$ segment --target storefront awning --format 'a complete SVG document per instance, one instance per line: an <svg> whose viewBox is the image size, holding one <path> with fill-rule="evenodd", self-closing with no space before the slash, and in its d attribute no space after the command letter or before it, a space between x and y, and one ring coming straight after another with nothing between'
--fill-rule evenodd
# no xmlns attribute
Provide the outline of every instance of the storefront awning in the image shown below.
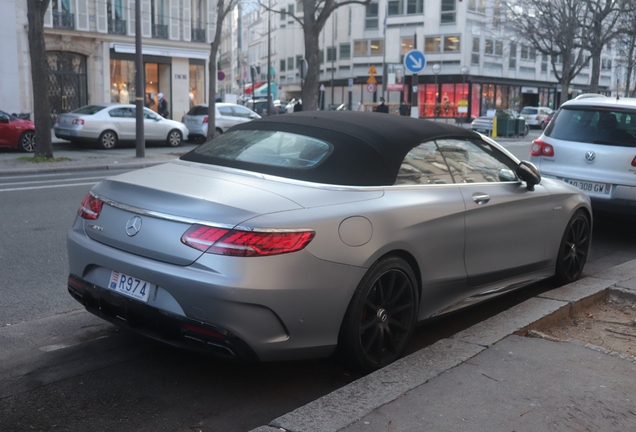
<svg viewBox="0 0 636 432"><path fill-rule="evenodd" d="M142 53L145 55L151 55L177 58L200 59L209 59L210 55L210 50L201 50L185 48L176 48L159 46L143 45L142 48ZM110 48L119 53L135 54L135 44L110 42Z"/></svg>
<svg viewBox="0 0 636 432"><path fill-rule="evenodd" d="M259 88L266 84L265 82L255 82L257 83L247 85L246 84L244 93L246 94L250 94L250 96L255 88L258 91Z"/></svg>

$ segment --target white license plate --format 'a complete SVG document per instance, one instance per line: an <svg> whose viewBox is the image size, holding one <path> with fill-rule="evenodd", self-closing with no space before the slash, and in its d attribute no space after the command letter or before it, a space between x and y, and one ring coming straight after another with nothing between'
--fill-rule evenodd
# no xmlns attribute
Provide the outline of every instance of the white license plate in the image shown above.
<svg viewBox="0 0 636 432"><path fill-rule="evenodd" d="M589 195L602 196L607 196L611 195L612 185L608 184L599 183L570 179L564 179L564 181L578 188Z"/></svg>
<svg viewBox="0 0 636 432"><path fill-rule="evenodd" d="M110 280L108 286L108 288L126 296L145 302L148 301L150 293L155 287L155 285L148 282L116 271L112 271Z"/></svg>
<svg viewBox="0 0 636 432"><path fill-rule="evenodd" d="M186 122L188 124L196 124L199 122L195 119L187 119Z"/></svg>

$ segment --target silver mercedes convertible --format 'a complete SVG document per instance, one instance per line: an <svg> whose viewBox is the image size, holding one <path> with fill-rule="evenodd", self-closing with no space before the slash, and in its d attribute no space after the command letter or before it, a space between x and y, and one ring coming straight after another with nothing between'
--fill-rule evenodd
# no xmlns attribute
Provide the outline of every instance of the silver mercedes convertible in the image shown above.
<svg viewBox="0 0 636 432"><path fill-rule="evenodd" d="M589 197L562 181L542 179L533 164L521 162L491 139L463 128L411 118L373 113L339 112L302 112L259 119L237 126L170 163L112 177L94 186L81 204L68 238L69 268L68 291L91 312L108 321L172 345L202 351L222 358L268 361L327 357L334 354L358 369L371 372L392 362L402 355L417 322L475 303L552 276L564 284L580 278L590 246L592 219Z"/></svg>

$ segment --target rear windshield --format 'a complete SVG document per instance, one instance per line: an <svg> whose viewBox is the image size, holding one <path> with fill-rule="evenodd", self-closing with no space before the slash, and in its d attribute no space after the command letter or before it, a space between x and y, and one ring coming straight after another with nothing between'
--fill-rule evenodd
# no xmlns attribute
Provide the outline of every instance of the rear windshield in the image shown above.
<svg viewBox="0 0 636 432"><path fill-rule="evenodd" d="M201 115L208 115L208 107L199 105L200 106L195 106L188 111L186 115L196 116Z"/></svg>
<svg viewBox="0 0 636 432"><path fill-rule="evenodd" d="M318 164L326 158L331 151L332 146L326 142L306 136L287 132L256 130L238 130L228 132L202 145L193 151L199 155L229 160L296 169L310 168Z"/></svg>
<svg viewBox="0 0 636 432"><path fill-rule="evenodd" d="M536 108L529 108L527 107L522 109L521 114L536 114L538 113L538 109Z"/></svg>
<svg viewBox="0 0 636 432"><path fill-rule="evenodd" d="M92 115L106 108L105 106L88 105L77 109L73 111L72 112L72 113L77 114Z"/></svg>
<svg viewBox="0 0 636 432"><path fill-rule="evenodd" d="M636 147L636 111L622 110L609 110L593 107L562 107L544 133L549 137L562 140L631 147Z"/></svg>

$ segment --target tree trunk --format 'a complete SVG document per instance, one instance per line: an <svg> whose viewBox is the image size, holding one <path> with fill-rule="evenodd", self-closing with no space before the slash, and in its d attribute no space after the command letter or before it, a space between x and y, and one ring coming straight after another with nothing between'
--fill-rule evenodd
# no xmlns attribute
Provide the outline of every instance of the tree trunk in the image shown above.
<svg viewBox="0 0 636 432"><path fill-rule="evenodd" d="M225 0L218 0L217 5L215 34L214 39L211 43L211 49L209 61L209 71L208 114L208 123L207 140L213 139L216 131L216 110L217 76L218 71L217 66L217 56L221 41L221 35L223 22L227 14L234 6L237 3L231 0L230 1L226 10L225 5Z"/></svg>
<svg viewBox="0 0 636 432"><path fill-rule="evenodd" d="M33 156L38 157L52 158L53 154L51 134L51 127L49 93L48 66L46 58L46 52L43 26L45 13L50 0L27 0L28 34L29 49L30 53L34 119L37 145Z"/></svg>
<svg viewBox="0 0 636 432"><path fill-rule="evenodd" d="M600 51L591 53L591 58L592 62L591 69L591 75L590 86L589 93L598 93L599 85L600 74L601 60L601 55Z"/></svg>
<svg viewBox="0 0 636 432"><path fill-rule="evenodd" d="M319 37L321 29L317 24L315 17L315 9L312 11L305 1L304 18L304 34L305 56L308 66L307 73L304 82L301 95L303 111L316 111L318 108L319 82L320 77L319 46Z"/></svg>
<svg viewBox="0 0 636 432"><path fill-rule="evenodd" d="M211 44L211 50L209 62L209 78L208 109L208 123L207 140L210 140L214 137L216 128L216 119L215 114L216 110L215 106L217 87L217 61L216 59L219 47L219 43L216 38Z"/></svg>

